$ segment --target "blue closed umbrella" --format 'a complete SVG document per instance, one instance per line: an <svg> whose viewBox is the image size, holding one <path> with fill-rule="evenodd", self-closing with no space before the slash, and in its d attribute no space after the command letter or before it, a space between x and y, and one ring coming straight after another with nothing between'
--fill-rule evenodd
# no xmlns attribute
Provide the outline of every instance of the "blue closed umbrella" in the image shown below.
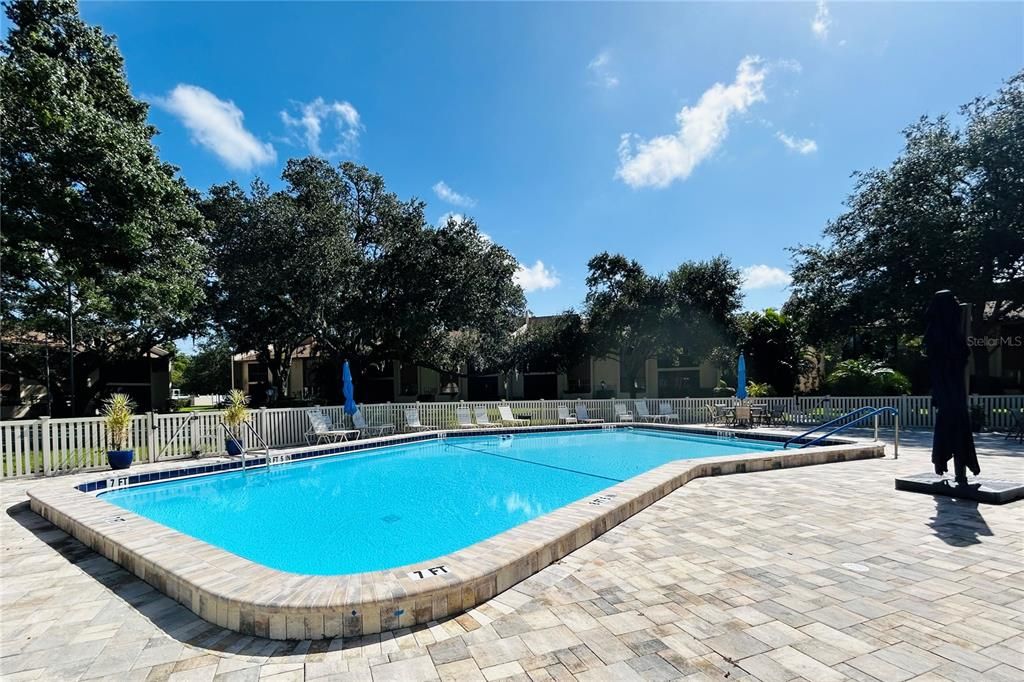
<svg viewBox="0 0 1024 682"><path fill-rule="evenodd" d="M358 410L354 400L354 387L349 362L346 360L343 365L343 394L345 399L344 406L344 413L352 415Z"/></svg>
<svg viewBox="0 0 1024 682"><path fill-rule="evenodd" d="M747 397L747 390L746 365L744 356L741 352L738 362L736 399L745 400Z"/></svg>

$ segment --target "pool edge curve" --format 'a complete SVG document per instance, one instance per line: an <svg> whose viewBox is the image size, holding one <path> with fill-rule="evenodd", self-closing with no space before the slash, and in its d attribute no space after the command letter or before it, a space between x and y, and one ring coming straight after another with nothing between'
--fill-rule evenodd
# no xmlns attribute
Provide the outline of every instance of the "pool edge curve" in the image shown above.
<svg viewBox="0 0 1024 682"><path fill-rule="evenodd" d="M28 491L31 510L211 623L247 635L282 640L318 639L367 635L456 616L488 600L586 544L695 478L884 457L884 443L847 441L842 444L673 461L443 557L393 569L341 576L300 575L268 568L123 509L78 489L71 481L52 480ZM680 426L670 429L679 432L701 431Z"/></svg>

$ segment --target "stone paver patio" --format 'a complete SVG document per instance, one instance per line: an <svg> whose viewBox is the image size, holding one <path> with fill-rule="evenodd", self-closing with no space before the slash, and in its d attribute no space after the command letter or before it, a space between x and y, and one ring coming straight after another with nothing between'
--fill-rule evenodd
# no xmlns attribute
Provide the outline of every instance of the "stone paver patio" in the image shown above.
<svg viewBox="0 0 1024 682"><path fill-rule="evenodd" d="M1024 680L1024 502L995 507L893 491L894 476L928 471L928 433L906 434L900 457L695 480L586 546L467 614L425 627L345 640L282 642L250 638L211 625L30 512L24 492L33 481L0 482L0 497L8 514L1 519L3 553L0 562L0 675L5 679L257 680L345 679L358 680L673 680ZM977 441L984 475L1024 479L1024 447L987 434Z"/></svg>

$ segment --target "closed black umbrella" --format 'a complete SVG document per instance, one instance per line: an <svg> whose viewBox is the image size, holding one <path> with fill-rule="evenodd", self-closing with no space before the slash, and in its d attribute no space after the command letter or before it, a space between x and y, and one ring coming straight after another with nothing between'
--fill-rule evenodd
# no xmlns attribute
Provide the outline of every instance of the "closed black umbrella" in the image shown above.
<svg viewBox="0 0 1024 682"><path fill-rule="evenodd" d="M965 370L970 354L962 327L959 302L951 291L943 290L935 293L926 315L927 325L924 338L929 365L932 389L932 402L937 411L933 439L932 459L936 474L942 475L947 472L950 458L954 459L954 474L958 485L967 485L967 468L976 476L980 473L967 403L967 387L965 381Z"/></svg>

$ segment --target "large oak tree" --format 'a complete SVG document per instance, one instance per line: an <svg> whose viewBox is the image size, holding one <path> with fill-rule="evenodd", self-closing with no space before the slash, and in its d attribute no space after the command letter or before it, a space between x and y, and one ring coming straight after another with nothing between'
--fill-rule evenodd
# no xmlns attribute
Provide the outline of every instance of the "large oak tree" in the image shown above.
<svg viewBox="0 0 1024 682"><path fill-rule="evenodd" d="M310 336L319 355L336 367L343 359L352 362L357 376L370 364L396 360L454 373L467 364L475 368L499 366L510 351L511 335L525 311L523 290L512 281L517 263L508 251L483 237L472 220L449 220L437 228L426 221L422 201L403 200L386 188L383 177L349 161L335 167L317 157L289 161L283 175L285 189L272 193L259 181L248 195L235 185L213 187L203 209L215 226L212 290L215 322L239 349L255 350L271 372L274 385L285 395L290 353Z"/></svg>
<svg viewBox="0 0 1024 682"><path fill-rule="evenodd" d="M905 131L905 149L889 167L858 173L847 211L825 226L826 243L795 248L792 293L784 311L799 321L807 341L823 345L859 335L882 335L894 351L900 335L923 333L925 310L935 291L950 288L962 301L973 304L973 336L989 336L1004 320L1024 310L1024 71L1010 79L994 97L978 99L962 108L959 127L949 117L923 118ZM974 347L977 373L987 375L989 348L980 343Z"/></svg>
<svg viewBox="0 0 1024 682"><path fill-rule="evenodd" d="M69 315L74 315L76 364L87 370L114 355L134 355L187 334L196 326L194 314L203 297L204 222L195 205L196 198L176 174L176 169L160 160L152 141L157 130L147 123L147 105L132 96L114 38L82 22L73 0L16 0L4 6L12 27L0 49L0 168L2 237L0 279L4 294L3 309L5 368L46 381L38 352L17 352L33 346L14 341L39 340L70 346ZM66 376L67 367L53 361L50 368ZM65 380L50 385L58 393L68 388ZM79 404L91 396L78 395Z"/></svg>

